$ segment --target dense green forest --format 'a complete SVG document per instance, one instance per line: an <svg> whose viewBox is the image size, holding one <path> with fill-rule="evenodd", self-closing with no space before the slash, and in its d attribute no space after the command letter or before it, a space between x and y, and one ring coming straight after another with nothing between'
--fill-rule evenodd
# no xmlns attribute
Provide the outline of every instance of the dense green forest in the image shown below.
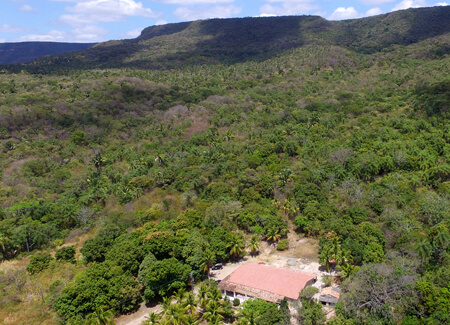
<svg viewBox="0 0 450 325"><path fill-rule="evenodd" d="M237 261L248 252L254 253L262 242L285 244L289 230L319 240L319 261L326 268L335 267L343 292L331 324L442 324L450 322L450 33L449 7L407 10L353 21L331 22L315 16L215 20L151 27L135 40L101 43L88 50L40 59L25 65L2 66L0 77L0 276L0 317L4 324L83 324L136 310L141 302L161 301L165 313L149 315L148 324L193 324L202 323L289 324L286 306L250 300L235 314L230 300L223 300L214 283L206 280L194 294L190 287L204 280L214 262ZM324 324L322 308L303 292L297 320L301 324ZM171 294L180 304L170 304Z"/></svg>

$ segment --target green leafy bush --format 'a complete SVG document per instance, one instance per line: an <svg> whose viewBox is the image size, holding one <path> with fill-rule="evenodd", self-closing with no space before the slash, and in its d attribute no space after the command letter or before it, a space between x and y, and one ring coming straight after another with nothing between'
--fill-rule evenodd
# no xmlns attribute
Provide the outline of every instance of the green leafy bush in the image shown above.
<svg viewBox="0 0 450 325"><path fill-rule="evenodd" d="M71 136L71 140L77 145L85 145L87 142L86 137L86 133L83 131L79 130L75 130L72 134Z"/></svg>
<svg viewBox="0 0 450 325"><path fill-rule="evenodd" d="M289 243L288 239L281 239L278 243L276 249L282 251L280 250L285 250L289 248Z"/></svg>
<svg viewBox="0 0 450 325"><path fill-rule="evenodd" d="M30 261L26 268L27 272L34 274L40 272L45 269L49 267L50 263L53 259L51 255L47 253L42 253L44 254L37 254L30 257Z"/></svg>
<svg viewBox="0 0 450 325"><path fill-rule="evenodd" d="M120 237L109 250L105 255L105 260L113 261L116 265L120 266L125 271L129 271L134 274L137 273L140 263L142 260L141 254L139 248L131 241L127 239L120 240L119 241Z"/></svg>
<svg viewBox="0 0 450 325"><path fill-rule="evenodd" d="M129 312L135 309L141 301L139 290L139 284L135 278L129 275L125 274L121 267L115 265L110 261L106 261L105 263L93 264L85 271L77 276L76 280L65 288L53 306L57 313L65 320L78 317L84 317L101 307L106 307L121 313Z"/></svg>
<svg viewBox="0 0 450 325"><path fill-rule="evenodd" d="M63 261L71 262L71 263L75 262L75 246L66 246L56 251L56 252L55 256L56 260Z"/></svg>
<svg viewBox="0 0 450 325"><path fill-rule="evenodd" d="M173 291L185 287L189 280L189 275L191 271L190 267L180 262L174 258L166 259L161 261L157 261L150 265L150 267L147 272L145 280L145 288L144 297L147 302L157 296L164 296Z"/></svg>

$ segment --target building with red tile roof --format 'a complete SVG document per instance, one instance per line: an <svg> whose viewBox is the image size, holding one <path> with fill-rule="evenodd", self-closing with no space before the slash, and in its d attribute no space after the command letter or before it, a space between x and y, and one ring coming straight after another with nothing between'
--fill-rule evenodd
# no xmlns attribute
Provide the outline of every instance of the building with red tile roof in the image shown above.
<svg viewBox="0 0 450 325"><path fill-rule="evenodd" d="M251 263L242 265L218 284L218 287L231 298L237 298L244 300L251 298L257 298L272 302L278 303L285 297L294 300L298 299L300 291L308 285L312 285L316 280L317 276L315 274L303 272L285 268L279 268L258 264Z"/></svg>
<svg viewBox="0 0 450 325"><path fill-rule="evenodd" d="M325 287L321 292L319 297L319 301L326 305L336 305L340 297L341 290L339 288L335 287Z"/></svg>

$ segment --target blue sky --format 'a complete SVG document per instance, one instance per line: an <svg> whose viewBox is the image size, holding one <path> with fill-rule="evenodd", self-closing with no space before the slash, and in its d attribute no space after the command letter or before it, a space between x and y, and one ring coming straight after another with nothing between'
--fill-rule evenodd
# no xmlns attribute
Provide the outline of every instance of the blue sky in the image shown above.
<svg viewBox="0 0 450 325"><path fill-rule="evenodd" d="M318 15L330 20L352 19L380 14L402 9L434 6L439 5L448 5L449 0L291 0L0 0L0 42L41 41L74 42L94 42L137 37L142 29L149 26L177 22L211 18L249 17L283 15Z"/></svg>

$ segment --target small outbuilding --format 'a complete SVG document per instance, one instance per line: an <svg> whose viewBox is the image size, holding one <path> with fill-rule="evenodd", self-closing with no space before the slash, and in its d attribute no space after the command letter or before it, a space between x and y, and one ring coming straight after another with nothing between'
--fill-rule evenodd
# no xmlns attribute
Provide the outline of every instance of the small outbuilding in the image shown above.
<svg viewBox="0 0 450 325"><path fill-rule="evenodd" d="M335 287L326 287L320 292L319 301L323 304L329 306L334 306L338 302L340 295L341 291L339 288Z"/></svg>
<svg viewBox="0 0 450 325"><path fill-rule="evenodd" d="M219 283L218 286L229 298L233 299L237 298L242 301L253 298L263 299L270 302L279 303L286 297L291 300L297 300L299 296L300 291L307 286L315 283L317 279L316 275L311 273L307 273L291 269L273 267L260 264L249 263L241 266Z"/></svg>

